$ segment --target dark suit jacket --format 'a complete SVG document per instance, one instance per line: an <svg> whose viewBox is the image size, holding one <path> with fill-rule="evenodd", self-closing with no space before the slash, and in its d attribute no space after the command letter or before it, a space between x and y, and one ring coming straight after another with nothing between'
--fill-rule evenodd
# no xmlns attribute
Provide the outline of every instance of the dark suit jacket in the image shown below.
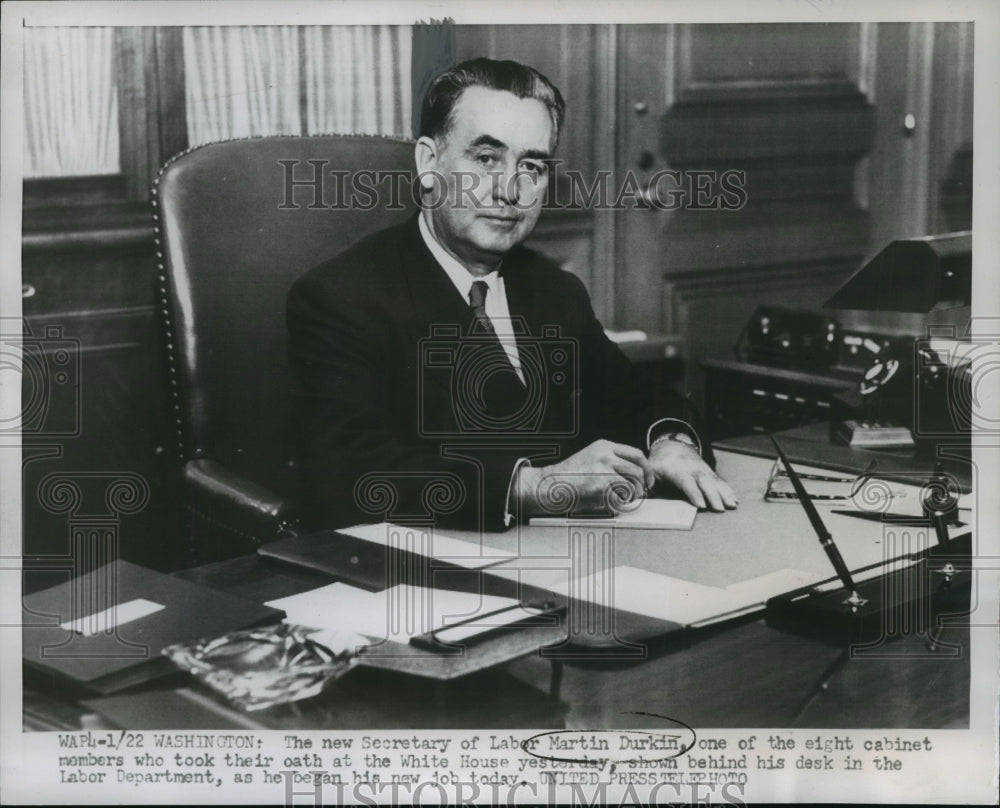
<svg viewBox="0 0 1000 808"><path fill-rule="evenodd" d="M399 522L429 519L470 528L503 529L508 486L518 458L530 457L537 466L563 459L600 437L645 449L646 430L657 418L672 417L693 422L694 415L685 400L670 390L639 390L629 362L603 332L581 281L532 250L520 246L504 257L502 270L512 319L523 327L516 340L527 382L523 389L513 376L514 400L497 409L477 396L496 356L496 343L475 329L470 308L425 246L415 218L404 225L377 233L300 277L290 292L287 314L300 443L299 463L306 495L315 523L329 527L386 519Z"/></svg>

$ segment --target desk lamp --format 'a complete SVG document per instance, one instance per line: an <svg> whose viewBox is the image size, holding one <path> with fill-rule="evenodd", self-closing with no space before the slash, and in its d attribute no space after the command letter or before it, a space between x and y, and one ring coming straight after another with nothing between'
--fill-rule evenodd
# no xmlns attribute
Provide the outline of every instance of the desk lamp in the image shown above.
<svg viewBox="0 0 1000 808"><path fill-rule="evenodd" d="M971 303L971 259L972 231L957 232L893 241L860 269L824 304L824 308L911 312L923 312L966 305Z"/></svg>

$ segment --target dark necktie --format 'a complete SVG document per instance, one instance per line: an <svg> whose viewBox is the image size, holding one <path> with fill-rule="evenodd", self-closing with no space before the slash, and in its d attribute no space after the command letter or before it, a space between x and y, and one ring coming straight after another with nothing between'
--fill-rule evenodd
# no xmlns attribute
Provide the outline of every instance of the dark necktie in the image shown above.
<svg viewBox="0 0 1000 808"><path fill-rule="evenodd" d="M474 281L469 292L469 300L473 315L471 334L478 347L474 355L478 372L473 374L482 386L480 392L486 411L491 418L499 418L498 424L506 421L508 427L515 427L514 423L507 420L522 408L524 403L524 389L485 309L485 301L490 288L485 281Z"/></svg>
<svg viewBox="0 0 1000 808"><path fill-rule="evenodd" d="M485 300L490 288L485 281L474 281L469 292L469 298L475 321L474 326L474 332L481 334L488 334L496 336L495 329L485 310Z"/></svg>

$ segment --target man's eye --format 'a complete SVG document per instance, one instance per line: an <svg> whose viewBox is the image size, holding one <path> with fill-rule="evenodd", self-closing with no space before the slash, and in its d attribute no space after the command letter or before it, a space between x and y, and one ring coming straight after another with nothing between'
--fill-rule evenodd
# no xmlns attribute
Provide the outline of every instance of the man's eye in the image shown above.
<svg viewBox="0 0 1000 808"><path fill-rule="evenodd" d="M496 159L495 155L489 154L481 154L476 157L477 162L484 166L491 166L496 163Z"/></svg>
<svg viewBox="0 0 1000 808"><path fill-rule="evenodd" d="M546 168L543 164L535 163L524 163L521 167L522 171L532 176L537 177L544 176L546 172Z"/></svg>

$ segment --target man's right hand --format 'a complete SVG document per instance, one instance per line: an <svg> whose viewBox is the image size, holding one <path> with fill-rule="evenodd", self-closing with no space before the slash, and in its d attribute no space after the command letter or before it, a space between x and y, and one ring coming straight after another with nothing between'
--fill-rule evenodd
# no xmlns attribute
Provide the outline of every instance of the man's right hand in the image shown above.
<svg viewBox="0 0 1000 808"><path fill-rule="evenodd" d="M655 472L643 452L637 448L604 440L598 440L559 463L543 467L524 466L519 470L515 488L521 518L541 515L552 515L572 511L583 512L609 509L616 512L633 499L640 497L655 483Z"/></svg>

